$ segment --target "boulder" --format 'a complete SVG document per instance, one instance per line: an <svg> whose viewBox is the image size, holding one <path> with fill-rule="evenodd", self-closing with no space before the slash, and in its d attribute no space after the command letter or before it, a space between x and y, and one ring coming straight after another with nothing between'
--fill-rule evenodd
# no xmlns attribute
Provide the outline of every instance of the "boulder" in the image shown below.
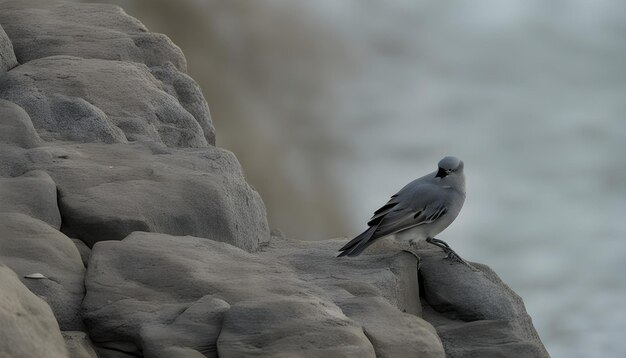
<svg viewBox="0 0 626 358"><path fill-rule="evenodd" d="M62 330L84 330L79 308L84 295L84 267L77 249L70 239L44 222L20 213L0 213L0 261L18 274L24 284L34 293L45 300L50 305ZM34 274L40 274L44 278L25 278Z"/></svg>
<svg viewBox="0 0 626 358"><path fill-rule="evenodd" d="M377 254L365 255L353 258L337 258L337 249L345 244L346 240L296 241L274 236L268 245L259 255L271 262L277 262L292 268L299 278L313 286L320 286L346 316L360 325L372 344L377 357L398 357L415 355L419 353L418 357L444 357L443 347L432 325L421 318L420 292L418 278L418 261L414 255L394 247L389 250L380 250Z"/></svg>
<svg viewBox="0 0 626 358"><path fill-rule="evenodd" d="M0 99L0 118L3 118L0 122L0 143L15 145L24 148L30 148L35 147L41 144L41 140L36 131L28 114L19 106L15 103Z"/></svg>
<svg viewBox="0 0 626 358"><path fill-rule="evenodd" d="M199 122L173 97L161 89L161 82L154 78L147 67L143 64L97 59L85 59L67 56L53 56L30 61L7 72L5 81L0 88L0 97L19 104L30 116L41 137L46 140L67 140L81 142L123 143L129 140L153 140L172 147L206 147L208 143Z"/></svg>
<svg viewBox="0 0 626 358"><path fill-rule="evenodd" d="M14 272L4 265L0 265L0 321L2 325L0 332L0 357L37 358L41 357L58 358L64 358L68 356L64 341L58 325L50 308L45 302L30 291L22 284Z"/></svg>
<svg viewBox="0 0 626 358"><path fill-rule="evenodd" d="M367 297L358 297L342 299L338 303L344 314L362 326L365 333L375 349L376 357L381 358L405 357L414 356L425 358L445 357L442 344L435 330L431 324L420 318L410 314L404 313L399 310L382 297L371 296Z"/></svg>
<svg viewBox="0 0 626 358"><path fill-rule="evenodd" d="M186 61L180 49L164 35L149 32L141 22L129 16L120 7L103 4L80 4L57 0L0 0L3 10L0 14L0 23L4 24L8 37L6 41L10 46L13 42L11 51L5 50L8 56L13 54L13 47L19 61L25 64L33 60L62 55L87 59L111 60L120 63L134 63L153 68L153 74L163 80L163 86L189 113L185 114L175 123L167 122L163 130L184 130L190 112L202 129L204 138L183 139L183 146L215 145L215 130L213 126L207 104L197 84L185 74ZM88 99L77 96L65 96L61 94L48 99L48 107L53 107L52 112L65 110L73 113L72 119L81 118L83 127L89 124L97 132L91 135L86 131L72 134L74 138L101 136L103 141L122 140L118 131L109 127L104 119L109 112ZM172 115L171 111L165 114L156 112L167 121L181 115ZM61 117L55 119L66 127L75 127ZM145 133L125 133L128 139ZM139 100L138 94L145 95L143 91L134 93L131 99ZM126 118L133 131L138 124ZM131 78L130 83L143 82L143 78ZM7 70L17 65L16 61L9 61L10 65ZM67 85L78 86L77 81L68 81ZM114 93L119 89L114 86L110 93ZM120 69L122 78L127 71ZM59 74L61 80L67 77L63 74Z"/></svg>
<svg viewBox="0 0 626 358"><path fill-rule="evenodd" d="M43 221L58 230L61 225L61 218L57 203L57 191L55 183L52 179L46 172L39 170L35 170L18 177L6 178L0 178L0 213L12 212L21 213Z"/></svg>
<svg viewBox="0 0 626 358"><path fill-rule="evenodd" d="M424 318L434 325L444 345L447 357L549 357L536 331L520 297L501 281L495 273L485 265L473 263L471 268L465 265L445 259L443 252L436 250L420 250L420 277L423 287Z"/></svg>
<svg viewBox="0 0 626 358"><path fill-rule="evenodd" d="M125 13L120 7L106 4L90 4L53 0L1 0L0 22L11 40L20 63L26 63L33 60L56 55L66 55L84 58L90 58L142 63L148 66L156 66L171 62L179 71L186 71L186 61L180 49L169 40L166 36L149 32L141 22Z"/></svg>
<svg viewBox="0 0 626 358"><path fill-rule="evenodd" d="M135 232L122 241L103 241L94 245L86 279L87 294L83 303L84 314L92 339L101 347L131 354L141 351L150 352L150 357L165 354L158 345L159 337L169 337L168 346L176 346L191 354L197 351L205 355L236 356L243 354L263 355L284 352L287 357L298 341L317 353L331 356L374 356L373 348L360 327L343 315L322 289L301 280L287 267L221 242L193 237L176 237L162 234ZM200 337L195 334L198 323L205 326ZM210 326L218 326L223 316L224 323L221 331ZM272 324L265 324L266 332L261 329L266 319ZM194 315L184 316L189 309Z"/></svg>
<svg viewBox="0 0 626 358"><path fill-rule="evenodd" d="M223 327L218 340L218 352L220 357L302 357L376 357L374 350L364 333L362 328L344 316L340 309L327 301L311 297L294 297L284 296L279 298L246 300L235 304L226 312Z"/></svg>
<svg viewBox="0 0 626 358"><path fill-rule="evenodd" d="M111 145L90 143L79 145L59 145L36 148L29 153L32 158L32 167L40 168L49 173L57 185L59 192L58 202L63 221L61 230L70 237L80 239L89 246L100 240L120 240L134 231L147 231L167 233L175 235L192 235L229 243L252 252L269 240L269 231L264 206L260 197L245 181L238 162L232 153L215 147L190 150L170 150L154 143L150 145L140 143Z"/></svg>
<svg viewBox="0 0 626 358"><path fill-rule="evenodd" d="M9 38L5 32L2 26L0 24L0 77L7 71L14 67L18 65L13 48L12 44Z"/></svg>

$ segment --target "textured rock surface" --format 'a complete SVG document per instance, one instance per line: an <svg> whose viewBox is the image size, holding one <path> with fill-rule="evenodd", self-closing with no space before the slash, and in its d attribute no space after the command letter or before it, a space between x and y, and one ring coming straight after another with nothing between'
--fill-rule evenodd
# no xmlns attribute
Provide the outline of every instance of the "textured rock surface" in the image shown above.
<svg viewBox="0 0 626 358"><path fill-rule="evenodd" d="M421 262L420 272L423 285L424 307L424 318L433 324L442 340L448 357L549 357L532 324L531 319L527 314L522 300L485 265L473 264L475 271L464 265L444 260L441 251L420 251Z"/></svg>
<svg viewBox="0 0 626 358"><path fill-rule="evenodd" d="M186 71L186 61L181 51L164 35L149 32L141 22L125 14L120 7L102 4L80 4L54 0L1 0L0 22L11 39L15 52L21 64L32 60L57 55L66 55L80 57L143 63L149 66L158 66L170 62L182 71Z"/></svg>
<svg viewBox="0 0 626 358"><path fill-rule="evenodd" d="M246 354L293 352L298 342L317 354L322 352L338 355L348 351L353 356L373 355L373 348L359 327L343 315L322 290L299 279L288 267L274 263L226 244L204 239L137 232L122 241L104 241L94 245L86 279L87 294L83 303L85 318L94 341L102 346L131 353L157 348L146 344L154 340L155 328L168 329L166 322L181 321L173 332L191 332L195 326L182 319L186 310L193 309L195 319L207 322L220 322L214 318L225 314L223 327L219 337L215 336L217 329L207 329L199 339L180 334L194 345L186 347L206 354L217 351L220 356L239 356ZM175 345L185 347L183 339ZM173 338L177 334L165 334ZM305 336L311 339L297 340Z"/></svg>
<svg viewBox="0 0 626 358"><path fill-rule="evenodd" d="M19 62L26 65L9 76L9 88L0 96L22 105L33 118L37 129L50 136L56 135L63 139L86 141L124 141L124 137L131 140L147 137L162 141L170 146L201 147L215 143L215 135L207 105L197 85L185 74L186 62L182 53L166 36L149 32L139 21L125 14L119 7L100 4L80 4L51 0L0 0L0 22L4 27ZM148 68L153 68L154 73L164 82L155 79ZM14 52L4 48L0 53L9 55ZM8 60L9 68L17 64ZM48 63L56 57L56 65ZM70 120L80 120L80 126ZM49 120L50 115L56 116L56 120ZM90 133L88 129L95 130L97 134Z"/></svg>
<svg viewBox="0 0 626 358"><path fill-rule="evenodd" d="M5 32L2 26L0 24L0 76L7 71L12 68L17 66L17 61L14 53L12 44Z"/></svg>
<svg viewBox="0 0 626 358"><path fill-rule="evenodd" d="M36 128L45 140L59 139L83 142L101 141L109 143L131 140L150 140L160 142L172 147L206 147L207 142L200 124L176 99L161 89L161 82L155 79L145 65L134 63L63 56L53 56L30 61L9 71L0 90L0 96L18 104L28 112Z"/></svg>
<svg viewBox="0 0 626 358"><path fill-rule="evenodd" d="M55 183L47 173L39 170L35 170L18 177L8 178L0 178L0 213L9 212L13 212L22 213L45 222L54 228L59 229L61 225L61 218L57 204L57 189Z"/></svg>
<svg viewBox="0 0 626 358"><path fill-rule="evenodd" d="M0 321L2 325L0 329L0 357L17 357L32 358L39 357L62 358L67 357L67 351L57 323L52 312L47 304L30 291L21 283L16 274L4 265L0 265Z"/></svg>
<svg viewBox="0 0 626 358"><path fill-rule="evenodd" d="M72 241L60 232L41 221L19 213L0 213L0 261L18 274L22 281L29 289L47 302L51 307L60 325L62 330L80 330L84 328L80 314L79 308L84 295L84 267L78 251ZM46 279L29 279L23 277L35 273L45 275Z"/></svg>
<svg viewBox="0 0 626 358"><path fill-rule="evenodd" d="M15 145L24 148L31 148L41 144L41 140L34 128L31 120L27 113L20 107L16 104L2 99L0 99L0 113L2 113L2 121L0 121L0 143L8 145Z"/></svg>
<svg viewBox="0 0 626 358"><path fill-rule="evenodd" d="M101 240L120 240L133 231L150 231L181 235L192 235L230 243L236 246L252 251L269 238L264 206L258 194L247 185L235 157L229 152L213 147L194 150L169 150L163 147L137 143L116 145L94 144L72 145L38 148L36 157L42 159L32 164L50 173L59 188L59 203L63 221L62 231L74 238L79 238L90 246Z"/></svg>
<svg viewBox="0 0 626 358"><path fill-rule="evenodd" d="M89 338L85 332L75 331L63 331L62 335L65 341L66 346L68 353L68 358L98 358L97 354Z"/></svg>

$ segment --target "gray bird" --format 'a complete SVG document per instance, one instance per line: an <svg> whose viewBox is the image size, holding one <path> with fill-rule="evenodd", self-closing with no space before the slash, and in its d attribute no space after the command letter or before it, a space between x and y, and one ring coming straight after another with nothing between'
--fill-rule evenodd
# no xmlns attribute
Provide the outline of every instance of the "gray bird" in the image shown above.
<svg viewBox="0 0 626 358"><path fill-rule="evenodd" d="M448 257L465 263L450 247L447 243L434 237L452 223L458 215L463 205L465 198L465 179L463 171L464 163L456 157L446 156L438 162L438 170L412 181L393 196L386 204L376 211L368 223L369 228L342 247L338 256L357 256L378 239L393 234L401 234L402 239L408 238L411 245L421 239L442 249Z"/></svg>

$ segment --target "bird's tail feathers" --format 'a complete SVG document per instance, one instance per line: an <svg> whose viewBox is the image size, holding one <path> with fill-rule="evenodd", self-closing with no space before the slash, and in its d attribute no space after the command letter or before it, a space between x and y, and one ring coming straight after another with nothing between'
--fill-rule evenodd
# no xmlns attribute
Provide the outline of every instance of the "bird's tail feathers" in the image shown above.
<svg viewBox="0 0 626 358"><path fill-rule="evenodd" d="M362 233L350 241L340 249L341 253L337 257L349 256L350 257L358 256L358 255L375 241L375 237L374 239L373 236L376 230L377 226L372 226Z"/></svg>

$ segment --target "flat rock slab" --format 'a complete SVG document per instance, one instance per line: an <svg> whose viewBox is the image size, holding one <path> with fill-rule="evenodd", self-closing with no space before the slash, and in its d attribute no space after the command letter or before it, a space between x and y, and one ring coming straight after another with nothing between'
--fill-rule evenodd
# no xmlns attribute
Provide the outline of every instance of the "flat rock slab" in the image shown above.
<svg viewBox="0 0 626 358"><path fill-rule="evenodd" d="M484 265L472 263L473 268L446 259L440 250L422 250L417 253L421 257L420 268L420 276L423 286L424 318L434 325L444 345L447 357L549 357L533 326L520 297L501 281L493 271Z"/></svg>
<svg viewBox="0 0 626 358"><path fill-rule="evenodd" d="M335 300L356 297L383 297L400 311L419 316L421 311L419 287L417 273L417 261L414 255L400 250L385 251L377 255L364 255L353 258L337 258L337 249L345 244L346 240L300 241L286 239L274 236L267 247L259 253L269 261L278 262L293 268L299 278L322 288Z"/></svg>
<svg viewBox="0 0 626 358"><path fill-rule="evenodd" d="M67 237L44 222L19 213L0 213L0 261L17 273L24 284L34 293L45 300L50 306L63 330L84 330L79 308L85 292L83 279L85 270L78 251L73 242ZM39 279L30 279L25 277L36 273L42 274L45 278Z"/></svg>
<svg viewBox="0 0 626 358"><path fill-rule="evenodd" d="M66 358L68 354L59 327L49 306L22 284L16 274L6 266L0 264L0 322L2 322L2 329L0 329L0 357L37 357Z"/></svg>
<svg viewBox="0 0 626 358"><path fill-rule="evenodd" d="M155 341L158 337L169 336L173 345L211 356L217 352L221 357L248 355L263 355L281 352L292 352L299 337L309 337L309 340L300 340L310 351L329 356L374 356L373 348L360 327L343 315L322 289L301 280L288 268L227 244L199 238L137 232L122 241L101 241L93 247L86 280L87 294L83 303L85 318L95 343L103 347L132 354L141 350L155 356L162 353ZM194 337L193 333L198 323L207 326L202 337ZM184 317L186 311L192 309L195 321ZM218 327L223 319L224 324L218 337ZM272 334L274 328L282 335Z"/></svg>
<svg viewBox="0 0 626 358"><path fill-rule="evenodd" d="M63 221L61 230L70 237L80 239L89 246L101 240L121 240L133 231L146 231L167 233L175 235L192 235L227 242L250 251L257 250L259 245L269 240L269 231L264 206L260 197L245 181L238 162L232 153L215 147L183 150L171 150L155 143L142 143L110 145L90 143L79 145L70 144L36 148L28 152L31 167L43 169L54 179L59 191L59 206Z"/></svg>

